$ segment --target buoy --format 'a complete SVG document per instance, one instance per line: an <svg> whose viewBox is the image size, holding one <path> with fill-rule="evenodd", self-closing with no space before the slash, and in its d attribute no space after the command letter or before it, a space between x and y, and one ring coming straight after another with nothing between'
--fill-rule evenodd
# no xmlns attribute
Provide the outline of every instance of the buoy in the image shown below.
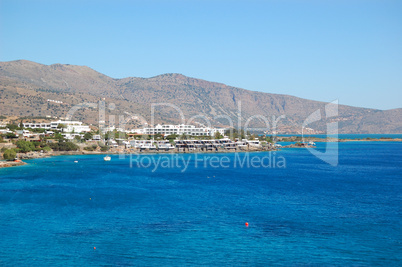
<svg viewBox="0 0 402 267"><path fill-rule="evenodd" d="M249 225L248 221L247 223L246 221L245 226L248 227Z"/></svg>
<svg viewBox="0 0 402 267"><path fill-rule="evenodd" d="M96 250L96 247L94 247L94 250Z"/></svg>

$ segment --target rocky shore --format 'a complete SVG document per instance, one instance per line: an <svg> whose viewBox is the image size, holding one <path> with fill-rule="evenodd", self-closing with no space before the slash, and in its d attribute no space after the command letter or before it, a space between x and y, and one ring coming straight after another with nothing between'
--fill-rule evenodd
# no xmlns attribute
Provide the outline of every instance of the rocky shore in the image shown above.
<svg viewBox="0 0 402 267"><path fill-rule="evenodd" d="M22 159L32 159L49 157L65 155L102 155L125 154L135 153L154 154L161 154L192 153L222 153L245 152L270 151L275 151L278 149L271 147L264 147L260 148L252 147L247 148L234 150L232 149L230 150L219 148L215 150L202 151L198 149L196 150L187 149L183 150L173 149L168 151L160 149L161 150L152 150L144 149L142 150L134 148L125 149L121 148L112 148L108 151L104 152L98 150L92 151L81 150L79 151L61 151L39 152L17 153L17 158Z"/></svg>
<svg viewBox="0 0 402 267"><path fill-rule="evenodd" d="M0 161L0 168L10 167L21 166L26 164L25 162L19 161Z"/></svg>
<svg viewBox="0 0 402 267"><path fill-rule="evenodd" d="M316 146L306 144L300 146L300 143L296 143L277 148L272 146L256 147L250 147L234 150L229 150L221 148L206 151L202 151L198 149L194 150L187 150L189 149L181 150L175 149L167 151L163 150L142 150L134 148L130 148L126 149L121 147L119 148L111 148L109 151L103 152L99 150L91 151L82 150L76 151L61 151L39 152L17 153L17 158L23 160L49 157L65 155L102 155L125 154L137 153L152 154L165 154L188 153L222 153L245 152L271 151L275 151L281 148L313 148ZM401 142L402 139L381 138L379 139L338 139L338 140L331 138L324 139L320 138L308 138L308 141L317 142L348 142L365 141L384 142L388 141ZM20 161L0 161L0 168L18 166L24 165L27 163Z"/></svg>

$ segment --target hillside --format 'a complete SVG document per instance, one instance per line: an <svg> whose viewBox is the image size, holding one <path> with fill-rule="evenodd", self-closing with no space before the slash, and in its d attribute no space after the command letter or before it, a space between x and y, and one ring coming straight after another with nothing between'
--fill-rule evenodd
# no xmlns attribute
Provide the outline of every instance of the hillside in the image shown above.
<svg viewBox="0 0 402 267"><path fill-rule="evenodd" d="M47 115L62 117L66 116L71 107L80 103L95 103L104 98L107 104L114 103L117 108L108 111L108 115L125 115L130 114L137 115L137 119L131 121L131 126L140 126L145 120L150 123L151 103L168 103L179 107L187 121L192 117L203 113L214 126L229 126L228 117L238 126L238 109L241 104L241 116L243 125L252 116L261 115L272 121L272 116L286 115L285 119L280 120L278 128L291 132L297 132L301 130L303 122L311 113L318 109L322 110L321 115L325 117L324 107L326 103L298 98L293 96L256 92L189 77L179 74L165 74L149 78L134 78L114 79L85 66L65 65L60 64L44 65L24 60L8 62L0 62L0 115L35 116L43 117ZM307 126L319 131L325 131L327 121L339 121L339 133L402 133L402 109L386 110L387 111L339 105L339 116L313 123ZM155 116L156 122L171 123L180 123L180 117L177 111L171 107L164 106L156 109ZM88 107L77 111L72 118L87 122L97 124L99 116L97 109ZM255 127L264 127L262 118L256 118L251 120L249 125ZM62 101L63 103L48 102L48 99ZM203 119L197 119L200 123L207 124ZM139 120L140 115L145 119Z"/></svg>

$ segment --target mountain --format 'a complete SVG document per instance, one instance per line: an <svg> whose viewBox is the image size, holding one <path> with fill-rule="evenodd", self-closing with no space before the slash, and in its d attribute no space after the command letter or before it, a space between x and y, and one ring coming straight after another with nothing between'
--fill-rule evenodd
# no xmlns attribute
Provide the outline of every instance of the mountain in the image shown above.
<svg viewBox="0 0 402 267"><path fill-rule="evenodd" d="M117 122L120 114L130 119L129 126L142 126L146 122L151 123L151 107L153 103L166 103L155 108L155 123L180 123L180 115L173 105L182 111L186 122L197 121L206 125L208 122L215 126L231 126L230 119L237 128L239 110L241 110L241 122L243 126L248 119L250 127L265 127L264 117L272 127L272 116L286 115L278 123L278 128L284 131L296 133L301 131L303 123L308 116L319 109L323 119L305 126L318 131L325 131L327 122L338 122L339 133L402 133L402 109L380 110L339 105L339 115L325 119L325 103L286 95L265 93L247 90L222 84L189 77L179 74L165 74L149 78L132 78L114 79L85 66L62 64L45 65L25 60L8 62L0 62L0 115L28 117L41 117L50 116L65 117L73 106L82 103L97 103L104 98L107 106L107 115L114 115ZM87 105L74 113L73 119L82 120L88 123L98 123L99 118L98 109ZM190 118L201 114L207 119L199 118L192 120Z"/></svg>

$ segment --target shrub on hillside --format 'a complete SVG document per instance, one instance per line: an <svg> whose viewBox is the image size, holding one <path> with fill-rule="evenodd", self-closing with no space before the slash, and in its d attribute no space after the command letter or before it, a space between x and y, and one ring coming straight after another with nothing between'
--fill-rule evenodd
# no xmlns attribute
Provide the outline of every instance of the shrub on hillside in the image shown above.
<svg viewBox="0 0 402 267"><path fill-rule="evenodd" d="M79 147L75 144L71 142L61 142L59 143L51 143L49 144L50 148L51 148L55 151L75 151L79 150Z"/></svg>
<svg viewBox="0 0 402 267"><path fill-rule="evenodd" d="M14 160L16 156L16 151L12 149L7 149L3 154L3 158L6 160Z"/></svg>
<svg viewBox="0 0 402 267"><path fill-rule="evenodd" d="M109 146L101 146L101 149L99 149L103 152L105 152L109 150Z"/></svg>
<svg viewBox="0 0 402 267"><path fill-rule="evenodd" d="M46 146L42 148L44 150L42 151L48 152L52 149L48 146Z"/></svg>
<svg viewBox="0 0 402 267"><path fill-rule="evenodd" d="M25 153L29 152L35 149L35 145L32 143L28 141L20 140L16 142L17 147L20 149L20 152Z"/></svg>

